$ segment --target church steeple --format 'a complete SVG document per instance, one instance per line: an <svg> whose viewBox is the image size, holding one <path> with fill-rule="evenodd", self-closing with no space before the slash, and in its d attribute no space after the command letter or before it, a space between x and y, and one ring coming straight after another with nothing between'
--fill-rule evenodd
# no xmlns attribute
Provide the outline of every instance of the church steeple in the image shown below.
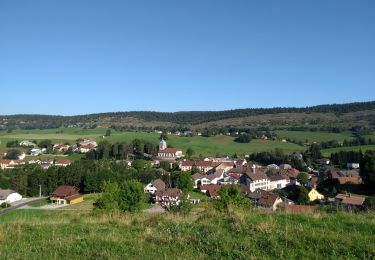
<svg viewBox="0 0 375 260"><path fill-rule="evenodd" d="M163 150L167 148L167 144L165 140L164 141L163 137L159 144L159 150Z"/></svg>

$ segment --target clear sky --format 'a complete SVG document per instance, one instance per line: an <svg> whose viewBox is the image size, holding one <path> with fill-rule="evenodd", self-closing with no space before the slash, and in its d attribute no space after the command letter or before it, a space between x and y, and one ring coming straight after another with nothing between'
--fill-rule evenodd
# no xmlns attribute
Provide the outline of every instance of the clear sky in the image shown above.
<svg viewBox="0 0 375 260"><path fill-rule="evenodd" d="M67 0L62 1L44 0L1 0L0 5L0 114L34 113L71 115L88 113L139 110L170 111L195 110L219 110L235 108L284 106L304 106L320 104L375 100L375 1L317 0L273 1L231 0L148 0L121 1Z"/></svg>

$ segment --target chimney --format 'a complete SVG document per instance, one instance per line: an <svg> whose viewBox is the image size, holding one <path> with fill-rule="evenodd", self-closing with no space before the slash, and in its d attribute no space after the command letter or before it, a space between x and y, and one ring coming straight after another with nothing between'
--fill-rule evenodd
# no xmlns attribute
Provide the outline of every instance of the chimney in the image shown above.
<svg viewBox="0 0 375 260"><path fill-rule="evenodd" d="M254 173L255 175L256 171L256 167L254 163L252 166L252 173Z"/></svg>

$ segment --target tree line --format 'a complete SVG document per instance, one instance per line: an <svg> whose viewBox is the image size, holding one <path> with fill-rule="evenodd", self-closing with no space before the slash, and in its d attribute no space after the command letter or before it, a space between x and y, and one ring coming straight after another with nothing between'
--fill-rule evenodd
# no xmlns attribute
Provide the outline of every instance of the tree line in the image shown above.
<svg viewBox="0 0 375 260"><path fill-rule="evenodd" d="M10 115L1 117L7 119L7 128L20 128L24 129L45 128L56 128L66 126L83 124L87 125L94 124L102 118L108 118L108 117L120 119L126 117L131 117L149 121L169 122L182 125L193 124L197 124L231 118L247 117L267 114L290 113L334 113L339 114L367 110L375 110L375 101L369 102L361 102L342 104L337 104L323 105L308 107L289 107L259 108L238 109L222 111L206 111L172 112L135 111L125 112L103 113L85 115L69 116L35 115Z"/></svg>

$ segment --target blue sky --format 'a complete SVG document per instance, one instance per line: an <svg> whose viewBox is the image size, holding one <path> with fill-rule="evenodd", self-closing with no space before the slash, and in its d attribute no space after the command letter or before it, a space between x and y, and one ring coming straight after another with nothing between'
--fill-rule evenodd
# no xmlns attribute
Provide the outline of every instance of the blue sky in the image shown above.
<svg viewBox="0 0 375 260"><path fill-rule="evenodd" d="M306 106L320 104L375 100L375 1L318 0L314 1L263 1L239 0L233 1L207 0L171 1L157 0L117 1L69 0L59 1L43 0L23 1L1 0L0 8L0 114L32 113L69 115L101 112L139 110L170 111L195 110L219 110L237 108L285 106Z"/></svg>

